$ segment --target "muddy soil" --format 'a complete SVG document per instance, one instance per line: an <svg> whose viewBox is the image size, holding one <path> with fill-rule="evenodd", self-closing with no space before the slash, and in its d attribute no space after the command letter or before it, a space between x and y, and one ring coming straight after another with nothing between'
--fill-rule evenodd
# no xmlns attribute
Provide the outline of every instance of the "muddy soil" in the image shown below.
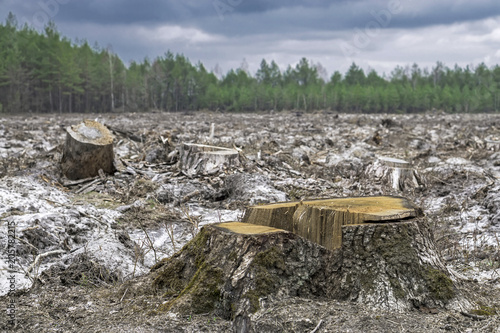
<svg viewBox="0 0 500 333"><path fill-rule="evenodd" d="M165 300L163 296L140 291L150 289L145 283L150 268L158 261L180 250L205 224L226 221L240 221L247 205L280 201L349 196L388 194L404 195L421 207L430 221L437 246L449 269L454 271L464 288L477 303L477 309L465 313L449 310L422 309L401 313L384 312L357 303L305 298L261 298L261 309L251 316L251 330L258 332L500 332L500 186L500 114L450 115L435 113L412 115L349 115L323 112L312 114L294 112L255 114L187 113L2 116L0 120L0 234L2 248L0 263L0 331L37 332L233 332L233 322L209 314L195 315L157 311ZM79 182L70 181L62 176L59 164L65 137L64 128L85 119L96 119L108 126L115 136L116 173ZM238 165L223 164L207 173L187 174L177 165L181 143L207 144L236 149L240 155ZM371 172L379 166L379 157L397 158L410 162L420 181L396 188ZM8 245L9 226L15 225L16 264L9 268ZM9 325L8 307L12 299L15 303L16 326ZM8 294L12 280L17 291Z"/></svg>

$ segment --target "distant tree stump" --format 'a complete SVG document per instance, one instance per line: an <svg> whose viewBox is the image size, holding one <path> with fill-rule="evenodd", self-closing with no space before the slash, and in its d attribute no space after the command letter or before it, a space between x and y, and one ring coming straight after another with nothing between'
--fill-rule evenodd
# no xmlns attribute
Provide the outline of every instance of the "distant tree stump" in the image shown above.
<svg viewBox="0 0 500 333"><path fill-rule="evenodd" d="M239 166L239 154L236 150L228 148L205 145L185 143L180 146L179 153L179 168L183 171L190 177L198 175L210 175L218 173L224 168Z"/></svg>
<svg viewBox="0 0 500 333"><path fill-rule="evenodd" d="M425 185L423 180L415 169L414 170L409 162L399 159L387 157L379 157L372 165L367 168L366 174L371 180L379 181L384 185L389 187L398 192L403 192L417 188Z"/></svg>
<svg viewBox="0 0 500 333"><path fill-rule="evenodd" d="M485 142L485 148L488 150L498 152L496 151L500 151L500 138L490 136L484 140Z"/></svg>
<svg viewBox="0 0 500 333"><path fill-rule="evenodd" d="M66 128L67 135L62 158L61 163L63 174L70 179L79 179L97 176L100 168L108 174L114 173L115 169L113 164L114 160L113 145L113 137L107 128L96 121L86 120L79 124L72 126Z"/></svg>

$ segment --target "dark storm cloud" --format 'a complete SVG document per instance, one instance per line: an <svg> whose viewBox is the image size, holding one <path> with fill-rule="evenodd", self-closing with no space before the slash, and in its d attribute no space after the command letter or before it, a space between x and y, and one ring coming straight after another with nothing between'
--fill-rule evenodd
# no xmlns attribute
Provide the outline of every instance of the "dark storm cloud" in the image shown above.
<svg viewBox="0 0 500 333"><path fill-rule="evenodd" d="M72 39L86 39L92 44L96 41L102 46L112 45L114 51L127 63L132 60L140 61L145 57L152 59L170 50L175 53L182 53L195 62L199 60L212 69L217 63L226 70L238 67L244 57L254 73L262 58L276 60L283 70L289 63L293 66L302 57L323 63L330 71L347 68L353 60L365 68L389 71L397 65L418 62L429 67L438 60L453 64L457 62L463 64L485 62L491 65L500 62L500 0L478 0L474 2L461 0L301 0L126 0L0 0L0 16L6 17L11 10L21 23L28 23L40 29L51 20L55 22L62 34Z"/></svg>
<svg viewBox="0 0 500 333"><path fill-rule="evenodd" d="M270 33L293 33L303 31L326 31L362 28L369 22L374 20L374 14L386 10L392 1L400 4L402 12L392 16L389 28L399 28L404 27L413 28L431 25L476 20L500 15L500 2L496 0L487 0L472 2L444 0L440 1L382 0L339 0L335 1L315 0L279 0L275 1L263 0L186 0L182 1L164 0L96 0L88 1L66 0L35 0L21 1L5 0L0 2L0 9L6 13L10 10L30 20L40 11L50 13L49 17L57 23L93 23L107 25L136 23L145 25L180 24L198 28L207 32L226 35L240 35ZM38 22L44 21L38 16Z"/></svg>
<svg viewBox="0 0 500 333"><path fill-rule="evenodd" d="M259 34L268 32L281 33L291 33L307 31L330 31L363 28L370 22L376 21L380 18L379 14L391 12L389 23L383 28L415 28L433 25L472 21L500 15L500 2L496 0L469 2L445 0L440 2L432 1L392 0L363 0L361 1L278 1L266 6L268 2L262 1L253 2L247 1L224 14L223 20L201 20L200 27L212 32L230 35ZM396 5L398 9L397 13L388 9Z"/></svg>

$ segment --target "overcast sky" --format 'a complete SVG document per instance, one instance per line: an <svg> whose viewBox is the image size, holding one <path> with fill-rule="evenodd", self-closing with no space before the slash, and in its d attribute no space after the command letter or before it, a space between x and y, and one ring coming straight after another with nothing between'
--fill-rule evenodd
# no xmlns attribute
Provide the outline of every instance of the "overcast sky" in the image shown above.
<svg viewBox="0 0 500 333"><path fill-rule="evenodd" d="M343 74L353 61L366 70L370 68L389 75L396 65L406 66L414 63L430 68L439 60L449 66L485 63L490 67L500 62L500 0L455 1L447 0L335 0L331 1L315 0L300 1L296 0L135 0L0 0L0 12L5 20L9 11L13 12L21 24L26 22L41 29L49 20L53 20L62 34L72 39L87 39L91 45L96 42L103 47L110 45L128 66L131 60L141 61L146 57L153 59L168 51L185 54L193 63L201 61L209 71L218 63L224 72L240 67L245 58L252 75L257 70L262 59L275 60L283 71L289 63L293 66L303 57L323 65L330 76L337 69Z"/></svg>

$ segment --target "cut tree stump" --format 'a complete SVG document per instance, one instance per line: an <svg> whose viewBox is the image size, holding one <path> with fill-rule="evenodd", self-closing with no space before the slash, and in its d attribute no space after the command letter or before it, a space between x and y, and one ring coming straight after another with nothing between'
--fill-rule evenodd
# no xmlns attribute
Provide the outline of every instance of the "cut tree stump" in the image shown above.
<svg viewBox="0 0 500 333"><path fill-rule="evenodd" d="M260 205L249 207L246 211L242 221L286 230L295 233L331 250L341 248L342 238L341 226L345 225L375 222L387 222L420 216L421 210L405 198L392 196L374 196L372 197L337 198L323 200L279 203L266 205Z"/></svg>
<svg viewBox="0 0 500 333"><path fill-rule="evenodd" d="M153 290L161 293L168 299L160 307L160 311L174 311L191 314L212 313L226 319L236 318L235 322L241 323L247 321L250 314L258 310L262 305L261 298L279 295L288 296L325 296L327 292L327 281L331 278L327 272L328 267L334 265L335 258L332 252L295 234L284 230L246 223L228 222L204 226L194 239L187 244L181 251L161 261L152 268L151 277Z"/></svg>
<svg viewBox="0 0 500 333"><path fill-rule="evenodd" d="M445 308L460 310L471 309L473 305L458 288L458 282L443 263L435 246L433 238L425 218L419 218L400 222L347 225L342 227L342 246L340 250L342 257L342 263L339 270L334 273L336 282L332 284L333 290L329 291L333 298L354 301L379 308L400 311L410 310L415 308L423 310Z"/></svg>
<svg viewBox="0 0 500 333"><path fill-rule="evenodd" d="M373 180L381 182L384 185L389 187L398 192L405 192L409 190L413 190L420 187L425 186L424 182L422 178L409 162L399 159L387 157L379 157L374 163L367 168L366 172L366 176Z"/></svg>
<svg viewBox="0 0 500 333"><path fill-rule="evenodd" d="M187 314L211 313L226 319L234 319L233 324L236 331L251 327L251 314L266 306L266 300L281 299L288 297L307 297L354 301L369 307L386 310L403 311L416 308L425 309L449 308L467 310L474 306L462 295L436 250L424 216L396 222L349 224L341 226L342 247L332 251L295 233L280 229L249 223L234 222L220 223L204 226L198 235L179 252L168 258L162 260L152 268L148 280L154 293L161 293L164 297L158 311L171 311Z"/></svg>
<svg viewBox="0 0 500 333"><path fill-rule="evenodd" d="M97 122L85 119L82 123L72 126L66 128L67 135L62 158L61 163L63 173L67 178L73 180L98 176L101 168L105 173L110 174L115 171L114 165L113 138L108 129L103 125Z"/></svg>
<svg viewBox="0 0 500 333"><path fill-rule="evenodd" d="M180 146L179 153L179 168L190 177L198 175L213 175L223 170L225 168L240 166L239 155L237 150L228 148L197 144L185 143Z"/></svg>
<svg viewBox="0 0 500 333"><path fill-rule="evenodd" d="M492 151L496 151L494 152L500 151L500 138L490 136L483 141L485 141L486 149Z"/></svg>

